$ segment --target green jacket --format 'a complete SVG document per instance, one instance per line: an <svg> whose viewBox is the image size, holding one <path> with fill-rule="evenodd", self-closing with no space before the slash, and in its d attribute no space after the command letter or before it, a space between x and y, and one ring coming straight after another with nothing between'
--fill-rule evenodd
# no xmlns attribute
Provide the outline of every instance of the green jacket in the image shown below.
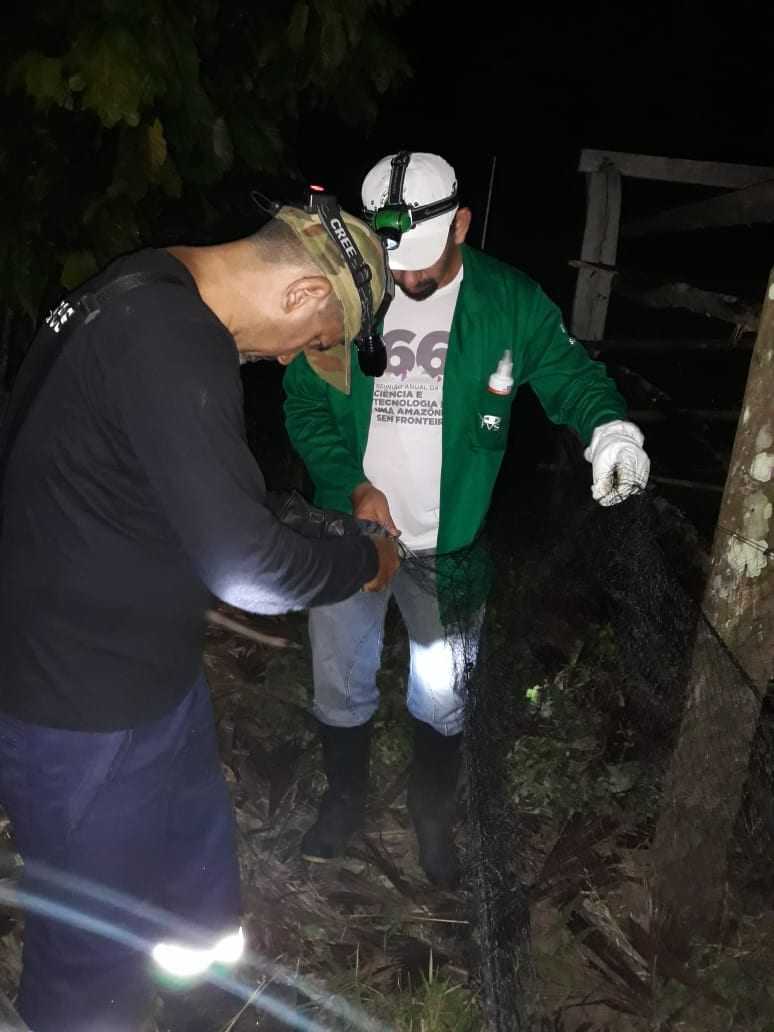
<svg viewBox="0 0 774 1032"><path fill-rule="evenodd" d="M530 384L551 422L572 426L587 444L596 425L625 416L625 404L603 365L590 359L585 349L566 334L560 311L529 277L504 263L468 247L463 247L464 274L454 316L444 370L441 490L438 552L447 552L464 547L477 536L486 515L507 442L510 412L516 388L504 399L487 392L488 379L507 347L512 350L514 385ZM316 488L315 504L351 513L350 493L365 477L362 464L370 424L374 380L360 373L353 345L351 394L347 396L324 384L300 354L285 371L285 419L291 442L305 463ZM500 416L499 420L482 420L485 415Z"/></svg>

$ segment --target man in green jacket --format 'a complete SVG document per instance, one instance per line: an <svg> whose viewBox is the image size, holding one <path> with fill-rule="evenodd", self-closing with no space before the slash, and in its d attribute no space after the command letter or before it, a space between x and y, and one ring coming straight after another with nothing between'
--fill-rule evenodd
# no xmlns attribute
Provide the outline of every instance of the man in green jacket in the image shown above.
<svg viewBox="0 0 774 1032"><path fill-rule="evenodd" d="M440 555L469 546L482 527L506 447L512 401L520 384L530 384L551 422L571 426L588 446L585 455L592 465L592 496L603 505L614 504L647 483L649 466L640 429L625 420L625 403L607 374L565 330L559 310L528 276L464 244L472 213L458 204L456 174L444 159L434 154L401 152L378 161L361 187L365 215L385 240L398 291L383 326L388 368L377 381L363 376L354 364L348 395L318 380L301 355L285 372L286 424L292 443L304 461L316 488L315 502L378 522L418 555ZM407 802L418 836L420 861L430 881L449 888L458 878L458 862L452 836L464 705L460 675L460 649L476 640L482 612L476 611L462 637L443 625L437 591L412 579L409 569L400 570L388 591L354 598L310 612L316 714L319 720L328 786L317 820L302 842L302 855L318 862L340 855L364 818L369 762L370 721L378 706L377 680L385 612L392 593L408 631L411 659L406 703L415 721L415 748Z"/></svg>

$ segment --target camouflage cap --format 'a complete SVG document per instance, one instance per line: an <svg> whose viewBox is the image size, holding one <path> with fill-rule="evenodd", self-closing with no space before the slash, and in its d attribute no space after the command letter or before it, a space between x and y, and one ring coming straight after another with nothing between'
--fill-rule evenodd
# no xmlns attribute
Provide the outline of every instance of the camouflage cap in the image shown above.
<svg viewBox="0 0 774 1032"><path fill-rule="evenodd" d="M350 367L351 343L361 332L363 316L360 298L351 273L338 246L331 238L317 215L292 206L284 206L274 215L291 229L321 273L327 277L343 309L344 343L325 351L306 351L305 356L310 365L323 380L345 394L349 394L351 378ZM385 259L383 246L379 237L361 220L342 210L341 214L345 227L372 273L370 284L373 312L378 311L385 292Z"/></svg>

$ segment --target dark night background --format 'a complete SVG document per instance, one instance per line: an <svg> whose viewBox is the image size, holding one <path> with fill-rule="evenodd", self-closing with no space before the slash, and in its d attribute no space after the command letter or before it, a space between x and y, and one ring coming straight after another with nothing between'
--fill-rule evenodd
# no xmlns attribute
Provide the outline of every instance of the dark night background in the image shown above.
<svg viewBox="0 0 774 1032"><path fill-rule="evenodd" d="M601 4L550 4L534 9L491 3L470 4L455 13L445 5L419 2L400 24L399 36L410 53L415 73L401 97L387 101L376 125L366 137L343 131L332 116L303 124L298 141L298 163L309 178L334 185L348 204L358 204L361 175L382 155L402 147L440 152L456 167L464 194L475 213L470 242L479 243L492 157L497 155L497 174L486 249L537 277L563 306L571 300L575 274L565 263L579 252L585 213L585 178L575 170L582 147L705 160L769 165L772 161L772 19L761 4L742 3L712 11L704 4L678 0L674 3L648 6ZM701 198L700 188L626 180L624 186L623 215Z"/></svg>
<svg viewBox="0 0 774 1032"><path fill-rule="evenodd" d="M475 214L468 242L480 244L492 159L498 159L485 250L533 275L570 319L576 274L567 261L579 257L585 217L585 178L576 170L581 149L590 148L734 163L774 165L771 101L774 93L772 17L762 5L743 3L710 10L705 4L681 0L672 4L621 7L610 3L525 7L480 3L460 7L418 2L396 29L409 53L415 76L400 94L385 103L376 124L367 134L346 129L332 113L305 119L300 128L296 155L303 176L336 191L346 206L357 211L361 177L380 156L403 148L432 151L445 155L458 172L463 196ZM619 244L619 266L740 296L759 305L773 258L769 225L648 238ZM634 370L668 393L679 407L729 410L741 402L750 349L724 354L675 351L657 356L622 352L604 356L632 407L642 408L619 364ZM670 420L644 427L656 474L723 485L734 425L714 422L690 426ZM733 327L695 314L645 310L613 296L608 317L607 336L731 338ZM519 443L511 449L499 484L541 482L535 463L554 458L555 437L526 391L521 393L513 432ZM623 178L622 219L709 197L718 190ZM721 494L664 487L661 492L690 515L709 540ZM253 379L266 383L266 369L247 373L248 414L257 415ZM278 413L278 404L260 390L259 414ZM283 474L269 465L269 477Z"/></svg>
<svg viewBox="0 0 774 1032"><path fill-rule="evenodd" d="M215 243L248 234L260 224L249 192L256 188L276 199L298 200L309 183L323 183L352 213L360 210L360 182L377 159L401 149L441 153L457 169L462 199L474 212L468 243L480 246L493 158L497 160L485 251L531 275L562 310L569 327L577 272L568 264L580 256L586 212L586 180L577 170L581 151L585 148L701 161L774 166L774 9L746 0L713 8L697 0L642 5L597 2L518 5L484 2L455 5L415 0L400 18L384 18L406 51L414 75L382 98L377 120L367 128L356 128L328 106L311 114L303 97L301 119L288 118L287 149L277 161L296 167L293 175L260 176L245 172L245 168L272 167L272 161L235 163L229 174L192 184L179 194L164 196L160 214L143 222L142 242L154 245ZM221 685L214 695L223 717L220 727L244 798L249 830L241 837L256 848L254 899L269 932L256 941L267 955L302 957L309 970L328 947L338 966L348 947L349 902L341 903L342 925L312 911L320 898L332 916L334 909L315 881L313 906L299 881L286 881L281 866L291 851L295 857L300 832L281 804L291 784L295 787L308 750L299 733L309 680L309 656L292 651L267 658L265 649L252 647L238 655L224 635L211 651L223 670L207 669ZM688 517L706 546L711 543L735 432L735 421L712 418L712 414L740 408L753 340L751 333L736 341L732 324L674 309L654 311L612 295L606 329L608 339L718 340L729 347L704 351L673 348L657 352L633 349L602 349L602 356L632 410L649 412L659 419L642 421L654 476L654 491ZM563 540L555 531L589 510L600 512L590 501L591 468L581 458L581 448L572 433L551 426L529 389L523 389L515 400L510 442L496 490L491 523L505 541L510 572L524 555L529 561L523 569L541 573L537 587L546 586L536 614L518 601L538 595L524 575L525 585L505 583L493 624L504 640L501 653L485 672L491 679L493 700L510 700L477 748L495 754L504 732L514 735L508 714L516 712L523 673L514 660L518 653L530 654L530 642L518 636L524 625L547 647L537 658L547 671L573 637L573 627L567 631L561 606L553 611L554 600L577 610L576 621L594 623L597 619L573 593L576 578L587 575L588 539L581 536L591 521L582 522L569 555L583 557L581 573L556 552L533 549L532 545ZM558 771L555 791L571 796L567 814L546 839L558 864L552 870L563 896L552 922L563 937L546 939L562 960L567 915L577 916L568 900L595 896L597 871L604 874L603 888L614 886L610 899L618 892L617 875L607 876L620 863L607 843L599 856L594 851L596 828L608 827L609 814L623 813L626 790L606 788L601 815L594 810L598 782L585 774L612 757L615 770L649 764L655 753L638 744L648 736L665 750L660 730L667 706L662 705L660 671L646 691L632 692L631 713L623 701L629 668L610 660L608 637L600 632L597 643L566 662L574 680L563 679L559 690L538 713L536 741L560 748L546 767L539 751L528 775L545 788L543 770ZM49 249L74 250L91 247L83 205L68 202L68 179L111 183L100 163L115 165L116 139L122 139L128 125L104 127L90 109L79 120L59 103L39 112L30 98L10 90L0 96L0 171L11 171L4 186L4 210L0 208L0 249L12 235L3 226L24 223L7 217L16 207L25 215L46 212L38 224L32 217L28 235ZM618 268L636 273L649 283L685 282L699 288L738 296L750 305L760 306L774 257L770 224L619 240ZM651 613L658 612L658 635L682 657L684 640L677 642L682 624L661 608L635 611L641 596L647 603L667 596L658 564L649 563L653 551L637 552L638 540L619 536L610 550L616 558L626 552L617 578L630 578L620 596L627 605L620 605L611 590L619 628L633 613L639 622L626 634L627 664L644 677L659 665L683 667L651 645L662 641L650 627ZM269 361L242 366L248 438L270 488L310 488L299 459L293 455L283 425L282 367ZM216 59L210 53L207 86L228 84L232 112L256 93L235 88L229 76L229 58L241 76L245 37L239 29L247 11L255 24L275 27L296 5L289 0L255 1L252 7L243 0L220 0L212 3L219 29ZM6 12L6 54L31 48L56 54L62 10L80 16L78 4L65 9L65 0L40 0L40 6L10 5ZM721 190L624 178L622 182L622 221L717 195ZM34 117L38 135L54 154L48 155L55 185L42 178L39 198L26 188L31 176L15 175L13 141L19 140L19 122L31 141L27 152L34 167L33 131L24 122L25 112ZM176 14L185 23L194 8L172 0L93 0L112 28L113 12L119 7L151 25L153 18ZM16 324L23 324L24 344L14 337L0 354L0 404L23 355L27 330L38 313L16 312ZM770 985L770 958L774 952L756 946L734 945L734 959L750 959L756 998ZM377 809L386 811L394 800L400 751L385 751L389 764L379 757L380 770L392 770ZM396 700L405 662L402 642L388 648L387 676ZM281 102L299 79L282 78L287 66L278 61L255 72L255 78L279 80ZM759 907L756 882L754 897L763 917L760 934L769 937L771 912L770 878L766 876ZM170 101L170 111L148 105L144 115L154 119L158 110L172 148L175 110ZM520 920L512 894L503 915L504 943ZM385 903L389 932L384 931L384 947L401 926L401 910ZM50 292L40 311L61 299L63 287L58 275L42 285ZM729 905L734 937L756 923ZM389 969L376 949L378 964L364 953L362 972L381 974ZM48 37L37 39L38 15L55 10ZM719 991L731 993L735 967L720 968ZM523 754L514 749L509 761L514 785L522 775ZM771 821L761 839L761 869L768 871ZM619 763L619 757L630 757L629 719L637 730L634 764ZM691 971L691 991L698 984L697 997L716 984ZM620 895L630 917L628 891L637 879L622 862L627 884ZM184 156L189 123L180 122L175 143ZM523 826L534 839L544 834L541 816ZM523 846L514 836L509 842L506 872ZM407 895L410 923L415 921L422 896ZM383 742L400 727L392 712L387 712ZM362 11L364 0L336 0L340 10ZM681 1021L688 997L683 995L668 1004ZM641 824L652 816L638 810L630 826L641 836ZM5 247L6 278L20 250ZM340 899L354 900L358 882L347 881ZM473 939L455 929L453 934L467 955ZM309 0L309 8L320 14L334 0ZM58 219L67 224L62 243L50 227ZM379 897L369 890L358 910L369 910ZM393 10L392 0L372 0L380 14ZM13 322L8 315L0 302L0 333ZM680 416L673 408L703 410L704 417ZM570 772L584 770L576 799ZM362 941L379 940L383 930L376 924ZM151 67L146 50L130 69ZM693 487L663 484L663 478L697 482ZM678 519L680 548L691 535ZM198 57L194 54L187 82L195 81ZM770 765L772 749L762 748L760 762ZM585 994L589 970L584 961L580 970ZM496 802L509 790L498 785L491 798ZM536 694L543 679L540 674L528 682ZM267 111L257 108L255 124L266 122ZM113 208L104 205L106 221L114 224ZM657 956L653 953L652 981L657 985ZM570 744L585 759L570 761ZM183 159L195 171L197 152ZM551 477L548 470L558 466L567 476ZM415 924L405 940L415 949ZM574 930L583 946L592 937ZM31 267L19 262L21 281ZM772 767L765 770L767 800ZM627 837L625 856L637 848ZM561 701L551 719L552 698ZM760 808L769 822L769 802ZM299 626L288 621L290 638ZM507 826L501 831L501 842L511 833ZM565 883L560 876L565 867L570 872ZM209 0L202 0L194 9L203 10ZM501 812L506 816L514 806L509 803ZM430 952L431 974L437 957ZM711 727L713 748L719 737ZM380 873L378 892L387 880ZM740 983L741 994L753 981ZM284 129L284 111L276 123ZM588 743L596 743L593 761ZM103 140L101 153L94 140Z"/></svg>
<svg viewBox="0 0 774 1032"><path fill-rule="evenodd" d="M402 148L440 152L457 169L463 198L475 214L468 242L480 245L493 157L497 164L485 250L531 274L561 307L569 324L576 274L568 262L579 257L586 210L585 177L576 170L582 148L722 162L774 165L772 120L774 19L766 6L747 1L716 8L691 0L638 6L607 3L512 5L481 2L458 6L416 0L397 18L387 3L382 23L405 50L414 75L381 98L377 121L366 129L355 128L328 105L288 122L286 160L297 169L292 177L231 175L210 189L210 224L195 205L178 204L151 221L143 239L152 244L213 242L252 232L258 220L248 193L256 187L277 198L298 199L309 182L321 182L356 212L362 175L382 156ZM620 241L618 266L658 281L682 281L759 304L772 260L770 227L761 225ZM602 354L634 411L649 407L637 375L668 394L677 407L728 411L740 406L749 354L749 346L724 353L674 350L659 354L617 351ZM733 423L714 420L688 423L670 418L644 426L656 475L722 485L734 430ZM271 485L298 482L300 470L290 455L281 422L281 370L264 364L244 370L248 432ZM65 155L60 163L64 176L40 203L29 192L15 199L14 182L6 183L7 210L47 208L49 219L68 221L66 176L89 178L94 158L90 143L93 120L73 121L74 135L61 133L70 115L53 110L41 129ZM606 334L612 338L732 338L733 326L684 312L648 310L612 295ZM500 484L546 481L537 464L555 461L557 437L525 390L518 398L513 436ZM6 13L6 52L11 59L30 47L58 54L62 4L53 0L33 11L15 4ZM717 190L623 178L621 220L711 196ZM216 5L221 33L209 75L223 83L244 58L245 3L226 0ZM664 493L688 512L709 538L721 493L664 487ZM251 12L250 33L287 31L282 3ZM87 235L78 217L70 228L70 247L87 247ZM17 121L25 110L10 93L2 110ZM278 62L264 72L280 82L280 99L287 96ZM5 374L8 383L23 351L19 343ZM61 297L61 283L52 282L47 304ZM54 10L46 36L38 28ZM30 232L46 241L46 225ZM258 109L256 122L273 112Z"/></svg>

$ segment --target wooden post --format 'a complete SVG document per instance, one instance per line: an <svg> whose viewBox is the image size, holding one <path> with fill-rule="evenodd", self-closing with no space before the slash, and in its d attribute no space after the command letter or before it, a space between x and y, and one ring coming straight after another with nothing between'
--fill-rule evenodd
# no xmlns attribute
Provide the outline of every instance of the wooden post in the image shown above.
<svg viewBox="0 0 774 1032"><path fill-rule="evenodd" d="M664 794L664 803L654 839L654 917L663 944L673 952L688 953L693 938L706 939L715 933L721 913L729 843L740 806L763 695L771 675L774 641L774 406L774 270L770 278L757 336L714 541L710 572L703 606L708 623L700 623L688 688L687 703ZM737 665L713 643L712 625ZM750 684L740 679L738 666L747 674Z"/></svg>
<svg viewBox="0 0 774 1032"><path fill-rule="evenodd" d="M599 170L587 174L587 215L581 254L581 261L611 267L615 266L617 251L621 204L621 175L611 163L604 163ZM594 341L603 339L613 274L609 269L581 267L578 272L571 327L573 335L585 341Z"/></svg>

